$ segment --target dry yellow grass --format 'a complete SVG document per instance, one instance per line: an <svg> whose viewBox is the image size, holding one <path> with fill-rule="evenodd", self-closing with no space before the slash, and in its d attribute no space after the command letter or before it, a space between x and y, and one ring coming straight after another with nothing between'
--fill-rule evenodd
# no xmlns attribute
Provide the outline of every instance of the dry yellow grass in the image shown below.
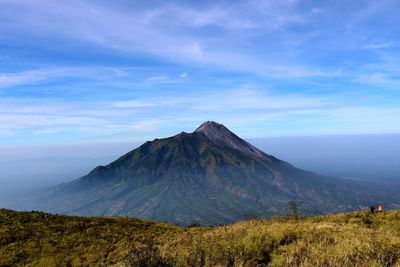
<svg viewBox="0 0 400 267"><path fill-rule="evenodd" d="M248 220L231 225L216 227L202 227L186 228L127 218L92 218L44 215L40 213L25 213L0 210L0 266L400 266L400 210L376 214L361 212L304 218L276 218L265 220Z"/></svg>
<svg viewBox="0 0 400 267"><path fill-rule="evenodd" d="M400 211L372 215L366 212L361 212L299 219L291 218L282 218L278 219L245 221L229 226L212 229L205 232L186 236L174 243L165 245L162 251L171 258L175 259L176 264L180 266L314 266L400 266Z"/></svg>

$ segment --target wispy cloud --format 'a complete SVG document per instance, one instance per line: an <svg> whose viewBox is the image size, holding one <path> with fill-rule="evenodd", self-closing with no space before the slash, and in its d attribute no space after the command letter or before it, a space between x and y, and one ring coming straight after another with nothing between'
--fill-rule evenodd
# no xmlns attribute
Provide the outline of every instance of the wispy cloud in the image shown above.
<svg viewBox="0 0 400 267"><path fill-rule="evenodd" d="M365 49L381 49L390 48L395 46L395 42L391 41L390 42L376 43L371 43L365 46Z"/></svg>
<svg viewBox="0 0 400 267"><path fill-rule="evenodd" d="M258 88L251 88L243 87L204 95L198 94L140 98L123 101L104 101L96 103L58 103L54 101L45 101L9 100L0 104L0 132L5 136L25 134L30 133L32 138L42 136L57 136L62 139L72 136L76 139L81 139L110 141L115 139L126 141L140 141L146 139L170 135L183 130L189 131L203 121L208 119L220 121L242 132L247 137L256 136L293 135L293 128L297 127L296 134L327 134L335 132L335 127L340 127L345 132L355 132L376 131L387 132L399 130L398 124L394 125L390 123L397 120L400 110L393 108L378 108L355 103L349 103L338 98L307 96L292 94L275 95L269 94ZM386 119L378 119L382 115ZM252 129L251 134L246 131Z"/></svg>
<svg viewBox="0 0 400 267"><path fill-rule="evenodd" d="M248 135L307 133L362 130L395 131L400 124L394 115L398 115L399 89L400 54L396 49L399 39L398 1L378 1L368 0L362 5L350 1L344 8L333 3L308 0L250 1L161 2L72 0L68 1L26 0L0 1L0 134L7 137L4 142L8 142L14 137L17 142L43 136L59 139L100 138L140 139L171 134L173 129L187 130L208 119L218 120L241 130L250 129ZM387 118L380 121L379 116Z"/></svg>
<svg viewBox="0 0 400 267"><path fill-rule="evenodd" d="M395 78L385 73L375 72L377 73L372 73L367 75L363 75L358 78L358 80L362 83L370 85L378 86L391 89L400 90L400 77Z"/></svg>
<svg viewBox="0 0 400 267"><path fill-rule="evenodd" d="M146 81L154 82L154 81L158 82L156 81L164 81L168 80L168 76L164 75L159 75L161 76L154 76L146 78Z"/></svg>
<svg viewBox="0 0 400 267"><path fill-rule="evenodd" d="M33 38L42 40L49 36L53 38L66 38L73 42L84 42L94 45L133 54L144 53L182 64L208 64L231 69L255 72L264 75L283 77L321 77L344 67L327 67L304 60L304 53L315 54L316 50L322 56L326 56L320 49L331 51L331 49L379 49L391 47L396 43L376 34L374 29L364 26L368 19L374 19L393 5L393 1L379 2L369 1L362 7L355 8L349 15L347 9L342 17L343 23L337 25L336 20L339 10L327 5L323 6L310 1L256 1L228 3L224 2L215 2L211 4L185 5L172 2L157 5L145 4L128 4L120 2L88 1L53 2L42 0L23 1L18 0L2 2L2 25L0 30L6 34L26 34ZM328 15L323 19L318 15L323 11ZM12 28L3 25L14 25ZM373 39L368 41L366 46L366 39Z"/></svg>
<svg viewBox="0 0 400 267"><path fill-rule="evenodd" d="M179 107L198 112L210 111L215 112L227 112L243 110L272 110L312 108L330 105L330 101L323 98L313 97L307 97L299 95L271 95L254 88L245 88L234 89L208 94L194 94L182 96L165 96L114 102L112 105L119 108L130 108L153 107L164 108Z"/></svg>
<svg viewBox="0 0 400 267"><path fill-rule="evenodd" d="M3 19L9 23L13 23L18 31L35 37L46 38L41 36L44 31L50 36L60 36L74 40L94 44L99 46L130 53L145 53L178 63L207 64L238 70L257 72L262 75L270 75L302 77L325 76L328 71L299 62L283 62L282 53L278 60L275 57L276 48L269 47L270 53L265 50L253 51L247 49L254 38L260 38L263 34L283 29L287 26L300 24L307 20L306 15L296 10L297 1L251 1L247 3L224 4L220 3L197 8L170 3L155 7L138 7L134 9L127 9L116 4L92 1L52 2L42 0L26 1L16 1L2 3L4 9L8 10ZM280 49L286 49L283 42Z"/></svg>
<svg viewBox="0 0 400 267"><path fill-rule="evenodd" d="M56 66L52 67L48 67L18 71L0 72L0 88L11 88L19 86L30 86L43 84L50 82L69 78L76 81L80 79L86 81L98 81L104 84L110 82L116 86L123 82L140 85L158 83L171 83L178 82L188 76L185 73L177 74L173 77L168 74L159 74L160 71L125 67L113 67L89 66L81 67L67 66L61 67Z"/></svg>
<svg viewBox="0 0 400 267"><path fill-rule="evenodd" d="M69 71L61 69L39 69L37 70L31 70L13 73L0 73L0 88L10 87L23 85L30 84L30 85L35 84L53 79L58 77L68 75Z"/></svg>

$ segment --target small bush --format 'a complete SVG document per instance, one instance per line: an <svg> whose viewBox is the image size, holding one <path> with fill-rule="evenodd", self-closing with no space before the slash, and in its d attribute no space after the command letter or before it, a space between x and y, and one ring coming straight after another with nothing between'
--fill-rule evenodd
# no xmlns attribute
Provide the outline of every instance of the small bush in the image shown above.
<svg viewBox="0 0 400 267"><path fill-rule="evenodd" d="M125 262L125 266L130 267L163 267L170 266L167 261L161 256L160 252L156 246L153 239L149 239L146 243L139 243L135 246L130 249L128 256Z"/></svg>
<svg viewBox="0 0 400 267"><path fill-rule="evenodd" d="M362 222L365 224L370 225L373 223L373 220L369 214L365 214L362 218Z"/></svg>

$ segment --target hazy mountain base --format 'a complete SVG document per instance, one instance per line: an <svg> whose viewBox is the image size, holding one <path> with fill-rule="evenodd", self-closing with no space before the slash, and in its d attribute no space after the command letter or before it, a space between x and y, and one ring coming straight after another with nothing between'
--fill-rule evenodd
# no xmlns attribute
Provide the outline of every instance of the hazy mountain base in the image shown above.
<svg viewBox="0 0 400 267"><path fill-rule="evenodd" d="M289 217L264 220L249 220L226 226L202 228L198 227L181 227L130 218L82 217L59 216L38 212L17 212L6 210L0 210L0 266L300 266L400 266L400 210L376 214L361 212L298 219Z"/></svg>

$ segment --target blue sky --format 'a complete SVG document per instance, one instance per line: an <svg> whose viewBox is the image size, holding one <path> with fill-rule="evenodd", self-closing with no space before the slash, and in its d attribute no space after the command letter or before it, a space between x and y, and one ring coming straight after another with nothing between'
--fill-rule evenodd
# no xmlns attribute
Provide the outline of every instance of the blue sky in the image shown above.
<svg viewBox="0 0 400 267"><path fill-rule="evenodd" d="M205 120L214 120L224 124L245 138L255 137L400 132L400 1L302 1L298 0L268 1L99 1L1 0L0 5L0 145L141 141L192 130Z"/></svg>

